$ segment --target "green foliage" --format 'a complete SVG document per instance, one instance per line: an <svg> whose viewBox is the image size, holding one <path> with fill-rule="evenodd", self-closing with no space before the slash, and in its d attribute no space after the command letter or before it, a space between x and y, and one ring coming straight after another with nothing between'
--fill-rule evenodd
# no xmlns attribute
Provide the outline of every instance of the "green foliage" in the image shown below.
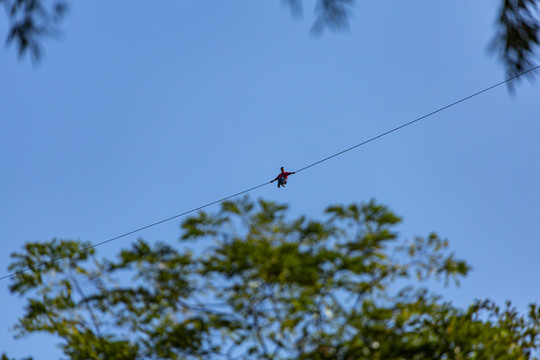
<svg viewBox="0 0 540 360"><path fill-rule="evenodd" d="M11 291L24 297L26 302L25 314L14 328L17 336L44 331L56 336L65 355L71 359L450 359L534 359L537 355L540 308L532 304L528 316L521 315L509 304L502 308L489 301L478 301L463 311L429 291L427 281L459 281L471 268L448 251L448 242L434 233L408 241L399 238L395 228L402 220L384 206L372 201L366 204L337 205L328 207L323 220L287 217L287 206L261 200L256 204L244 198L237 201L223 202L216 215L202 212L183 221L180 246L176 247L162 243L150 244L140 239L112 260L97 260L93 248L82 252L89 244L66 240L26 244L23 252L14 254L10 271L20 271L10 284Z"/></svg>
<svg viewBox="0 0 540 360"><path fill-rule="evenodd" d="M4 353L0 359L1 360L15 360L13 359L8 358L6 354ZM23 360L32 360L32 358L30 357L28 358L20 359Z"/></svg>

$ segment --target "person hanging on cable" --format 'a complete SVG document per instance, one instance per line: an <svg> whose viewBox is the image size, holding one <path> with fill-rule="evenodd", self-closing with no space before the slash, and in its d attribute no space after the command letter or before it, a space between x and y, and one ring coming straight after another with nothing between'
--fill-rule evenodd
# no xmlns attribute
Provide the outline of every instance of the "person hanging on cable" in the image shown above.
<svg viewBox="0 0 540 360"><path fill-rule="evenodd" d="M282 186L284 187L287 182L287 177L290 175L295 174L295 172L286 172L284 171L284 167L281 167L281 173L273 180L269 182L271 183L277 180L278 182L277 188L278 186L278 188Z"/></svg>

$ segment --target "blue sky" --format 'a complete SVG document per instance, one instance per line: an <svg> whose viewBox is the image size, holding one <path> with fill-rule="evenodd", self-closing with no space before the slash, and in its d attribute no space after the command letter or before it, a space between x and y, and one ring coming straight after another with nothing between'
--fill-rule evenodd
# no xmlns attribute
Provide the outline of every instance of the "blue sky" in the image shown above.
<svg viewBox="0 0 540 360"><path fill-rule="evenodd" d="M99 242L273 179L281 166L296 170L505 79L503 65L486 50L495 30L496 0L460 1L357 2L348 31L309 35L313 19L312 3L305 3L303 18L293 17L279 1L149 2L121 1L80 1L72 4L59 38L44 41L45 57L36 67L28 59L18 60L12 46L0 51L0 219L0 275L6 275L11 253L20 249L25 242L69 238ZM540 298L537 276L540 272L538 230L540 215L539 83L521 81L514 96L503 86L289 178L288 188L278 190L274 184L255 190L250 197L289 203L292 213L318 217L329 204L378 200L405 218L399 230L404 239L435 231L449 240L453 251L472 265L474 270L459 288L436 289L462 307L477 298L510 299L522 309ZM22 313L23 301L7 291L9 279L1 282L0 350L14 357L35 355L37 359L60 356L52 338L34 335L16 341L7 330ZM99 247L98 256L110 256L140 236L149 241L177 242L180 219ZM0 38L6 38L6 18L2 18Z"/></svg>

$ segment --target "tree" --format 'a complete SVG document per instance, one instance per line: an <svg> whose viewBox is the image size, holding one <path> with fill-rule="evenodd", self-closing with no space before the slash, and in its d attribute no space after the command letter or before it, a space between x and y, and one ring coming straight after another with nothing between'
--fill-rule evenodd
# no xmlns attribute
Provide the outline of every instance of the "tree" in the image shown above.
<svg viewBox="0 0 540 360"><path fill-rule="evenodd" d="M45 331L56 336L65 355L71 359L467 359L536 359L540 326L540 309L532 304L527 316L520 315L509 302L502 308L488 300L479 300L466 309L460 309L428 290L429 281L455 282L466 275L471 267L448 251L448 242L434 233L408 241L398 238L395 227L402 220L387 208L375 202L327 207L323 221L302 217L290 219L286 216L287 206L261 200L256 203L244 199L222 202L220 211L214 214L203 212L184 220L180 246L161 243L150 244L140 239L113 259L99 260L88 243L70 240L54 240L44 243L27 243L21 253L14 253L10 270L19 272L11 279L10 290L26 299L25 313L15 326L16 336Z"/></svg>
<svg viewBox="0 0 540 360"><path fill-rule="evenodd" d="M538 10L539 0L502 0L497 21L497 29L491 43L491 49L496 52L502 61L509 76L513 76L533 67L534 62L540 42L540 22ZM44 0L0 0L0 5L3 5L10 22L10 29L7 36L7 43L15 42L20 56L29 53L34 59L39 60L41 53L40 43L43 36L52 34L68 8L67 2L63 0L54 0L51 5L47 6ZM312 28L313 32L320 32L326 28L335 29L341 29L348 26L349 15L355 0L317 0L315 10L317 16ZM302 0L284 0L294 14L302 11Z"/></svg>

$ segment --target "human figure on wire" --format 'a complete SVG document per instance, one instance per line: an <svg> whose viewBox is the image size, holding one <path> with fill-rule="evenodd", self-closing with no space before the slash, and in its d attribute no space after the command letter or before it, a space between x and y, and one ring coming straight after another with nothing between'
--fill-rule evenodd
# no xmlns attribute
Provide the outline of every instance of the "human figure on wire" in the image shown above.
<svg viewBox="0 0 540 360"><path fill-rule="evenodd" d="M277 188L278 187L285 187L285 185L287 182L287 177L290 175L295 174L295 172L286 172L284 171L284 167L281 167L281 172L275 179L270 182L271 183L277 180L278 182Z"/></svg>

